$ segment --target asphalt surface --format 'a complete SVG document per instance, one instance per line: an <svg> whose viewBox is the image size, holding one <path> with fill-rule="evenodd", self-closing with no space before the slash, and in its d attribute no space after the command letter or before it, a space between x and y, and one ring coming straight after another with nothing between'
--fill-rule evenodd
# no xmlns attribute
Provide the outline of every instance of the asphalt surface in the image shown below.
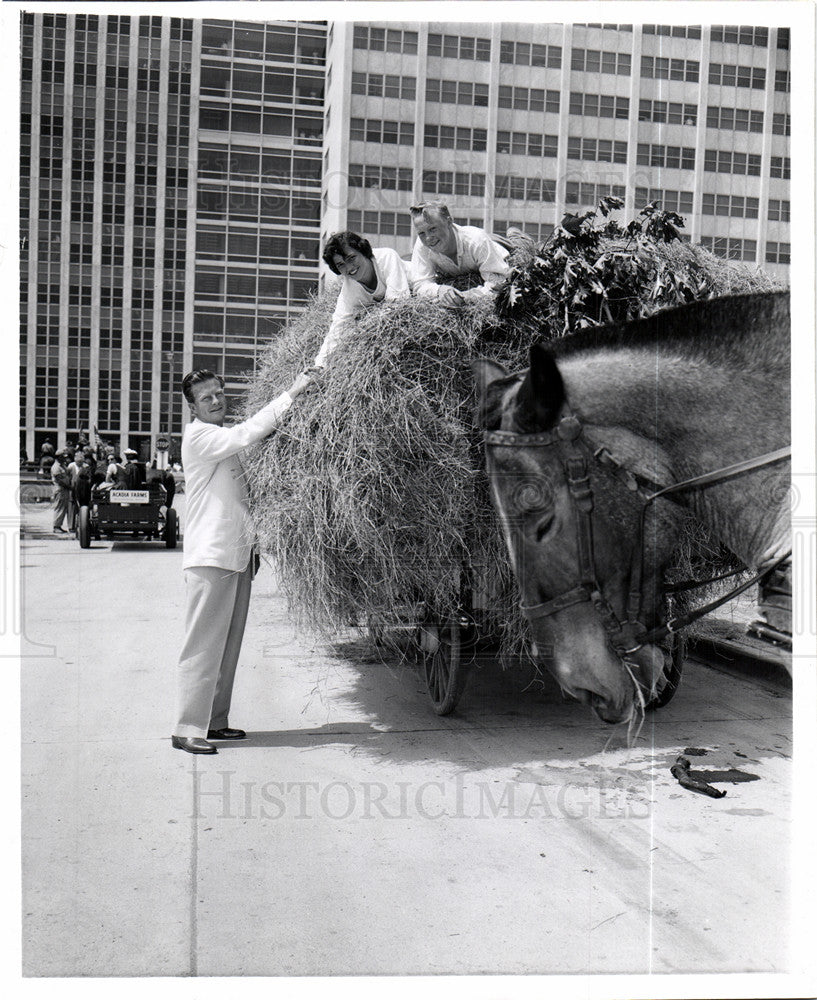
<svg viewBox="0 0 817 1000"><path fill-rule="evenodd" d="M791 698L783 688L689 664L675 701L649 717L635 746L627 748L623 729L607 727L524 670L501 672L487 663L476 672L455 716L440 719L431 712L417 668L394 657L371 655L354 629L329 646L295 630L269 565L256 580L230 722L251 734L212 757L193 757L170 747L175 661L183 634L182 552L154 542L98 543L83 552L73 538L52 536L46 507L26 505L22 551L25 638L22 670L23 971L25 976L266 976L503 973L783 972L789 966ZM695 769L728 794L717 800L680 788L669 768L685 749Z"/></svg>

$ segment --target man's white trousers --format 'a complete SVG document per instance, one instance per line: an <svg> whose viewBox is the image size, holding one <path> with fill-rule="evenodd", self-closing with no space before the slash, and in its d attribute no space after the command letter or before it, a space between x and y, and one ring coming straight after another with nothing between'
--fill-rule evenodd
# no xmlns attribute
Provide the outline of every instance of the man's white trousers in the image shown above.
<svg viewBox="0 0 817 1000"><path fill-rule="evenodd" d="M185 570L186 600L186 636L178 666L176 718L172 734L178 737L206 738L208 729L219 729L227 727L234 677L243 638L250 596L253 558L242 573L214 567L192 567Z"/></svg>

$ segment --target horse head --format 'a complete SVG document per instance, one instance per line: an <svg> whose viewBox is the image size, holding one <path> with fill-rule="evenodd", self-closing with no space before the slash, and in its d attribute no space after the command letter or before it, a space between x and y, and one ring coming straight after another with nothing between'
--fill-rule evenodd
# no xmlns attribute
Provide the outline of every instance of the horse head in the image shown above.
<svg viewBox="0 0 817 1000"><path fill-rule="evenodd" d="M660 579L675 545L675 523L664 514L651 516L641 549L641 501L637 492L598 461L599 433L570 402L561 369L545 347L533 345L527 372L514 375L492 361L480 360L472 366L481 390L479 421L486 434L486 460L491 489L533 637L535 658L551 671L566 692L592 707L603 721L616 722L632 719L636 704L644 704L638 693L654 694L663 676L666 653L661 647L640 643L638 636L664 621ZM634 559L646 569L639 577L638 624L628 618L628 601ZM641 455L641 468L650 462Z"/></svg>

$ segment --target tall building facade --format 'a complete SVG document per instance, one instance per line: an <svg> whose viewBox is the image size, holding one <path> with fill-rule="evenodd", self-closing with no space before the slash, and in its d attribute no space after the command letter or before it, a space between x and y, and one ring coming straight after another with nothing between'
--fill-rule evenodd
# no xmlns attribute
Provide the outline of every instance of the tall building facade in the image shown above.
<svg viewBox="0 0 817 1000"><path fill-rule="evenodd" d="M501 232L512 225L544 238L565 212L580 212L609 192L625 198L624 219L653 199L686 217L688 238L726 257L785 274L789 258L789 35L785 28L720 26L265 22L27 13L22 16L21 197L21 444L33 458L45 438L58 445L95 426L108 441L152 453L158 436L170 434L177 446L186 416L178 389L183 371L204 366L223 373L234 396L266 344L304 306L318 279L319 248L330 232L349 227L408 256L412 244L408 206L421 200L445 199L458 220Z"/></svg>
<svg viewBox="0 0 817 1000"><path fill-rule="evenodd" d="M60 446L86 428L117 445L152 454L158 437L169 435L177 448L185 417L179 387L183 372L193 367L208 367L226 375L228 393L237 394L260 349L293 314L301 310L317 281L326 29L323 23L272 22L267 24L173 18L48 14L24 14L22 22L21 167L21 445L33 458L46 438Z"/></svg>
<svg viewBox="0 0 817 1000"><path fill-rule="evenodd" d="M687 219L686 237L722 256L785 273L789 258L789 29L739 26L681 26L604 24L336 23L329 28L327 56L327 141L325 153L323 234L349 226L406 255L412 247L408 205L437 198L449 202L457 219L501 233L513 225L540 239L567 213L593 208L601 194L616 194L624 199L626 219L654 199Z"/></svg>

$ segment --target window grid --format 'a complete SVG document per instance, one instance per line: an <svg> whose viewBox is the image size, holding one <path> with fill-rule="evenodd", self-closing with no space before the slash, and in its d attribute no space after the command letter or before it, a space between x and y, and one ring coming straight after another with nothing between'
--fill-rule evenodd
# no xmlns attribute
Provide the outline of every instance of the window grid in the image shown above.
<svg viewBox="0 0 817 1000"><path fill-rule="evenodd" d="M485 151L487 147L487 129L431 124L426 124L424 130L424 144L429 147L467 150L476 151Z"/></svg>
<svg viewBox="0 0 817 1000"><path fill-rule="evenodd" d="M513 175L497 174L496 179L496 184L494 196L499 199L507 199L552 202L556 201L556 180L547 179L539 177L522 177Z"/></svg>
<svg viewBox="0 0 817 1000"><path fill-rule="evenodd" d="M700 65L698 61L650 56L641 56L641 78L676 80L691 82L699 82Z"/></svg>
<svg viewBox="0 0 817 1000"><path fill-rule="evenodd" d="M701 38L701 25L659 25L645 24L642 29L643 34L657 35L671 37L675 37L697 39Z"/></svg>
<svg viewBox="0 0 817 1000"><path fill-rule="evenodd" d="M768 219L771 221L790 222L790 200L770 199L768 205Z"/></svg>
<svg viewBox="0 0 817 1000"><path fill-rule="evenodd" d="M428 37L428 56L474 60L479 61L490 61L491 55L491 38L430 33Z"/></svg>
<svg viewBox="0 0 817 1000"><path fill-rule="evenodd" d="M426 87L426 101L430 103L447 103L486 107L488 106L489 88L487 84L450 80L428 79Z"/></svg>
<svg viewBox="0 0 817 1000"><path fill-rule="evenodd" d="M637 147L637 164L655 167L663 167L687 170L695 170L695 148L668 146L656 144L639 143Z"/></svg>
<svg viewBox="0 0 817 1000"><path fill-rule="evenodd" d="M534 156L539 157L556 157L558 153L558 135L545 135L538 133L532 133L499 131L497 135L497 153Z"/></svg>
<svg viewBox="0 0 817 1000"><path fill-rule="evenodd" d="M409 167L395 167L373 164L351 164L349 168L349 187L377 188L388 190L412 191L413 183L413 170Z"/></svg>
<svg viewBox="0 0 817 1000"><path fill-rule="evenodd" d="M761 164L761 159L760 155L720 150L712 150L706 149L704 159L704 170L708 172L728 173L752 176L760 176Z"/></svg>
<svg viewBox="0 0 817 1000"><path fill-rule="evenodd" d="M791 162L789 157L776 157L772 156L770 166L770 177L782 179L790 179L790 168Z"/></svg>
<svg viewBox="0 0 817 1000"><path fill-rule="evenodd" d="M412 236L410 216L406 213L348 210L347 215L347 224L350 230L360 233L374 233L403 236Z"/></svg>
<svg viewBox="0 0 817 1000"><path fill-rule="evenodd" d="M400 122L387 120L352 118L350 122L350 139L354 141L361 141L387 144L414 145L414 122Z"/></svg>
<svg viewBox="0 0 817 1000"><path fill-rule="evenodd" d="M351 90L352 94L408 100L414 100L416 96L416 77L353 72Z"/></svg>
<svg viewBox="0 0 817 1000"><path fill-rule="evenodd" d="M747 197L735 195L703 194L702 203L702 214L709 215L757 219L759 214L759 199L755 197Z"/></svg>
<svg viewBox="0 0 817 1000"><path fill-rule="evenodd" d="M414 31L404 31L397 29L387 29L372 27L365 25L355 25L353 33L353 47L367 49L374 51L400 52L408 54L416 54L418 50L418 33Z"/></svg>
<svg viewBox="0 0 817 1000"><path fill-rule="evenodd" d="M627 163L627 142L581 137L568 137L567 150L567 158L578 160L591 160L603 162Z"/></svg>
<svg viewBox="0 0 817 1000"><path fill-rule="evenodd" d="M764 67L715 63L710 63L708 80L710 84L743 88L764 89L766 82L766 72Z"/></svg>
<svg viewBox="0 0 817 1000"><path fill-rule="evenodd" d="M768 47L768 28L759 26L733 25L713 25L711 31L711 42L718 42L751 45L762 47Z"/></svg>
<svg viewBox="0 0 817 1000"><path fill-rule="evenodd" d="M569 114L625 120L629 117L629 98L611 95L586 94L577 92L570 92Z"/></svg>
<svg viewBox="0 0 817 1000"><path fill-rule="evenodd" d="M747 109L723 107L707 106L707 128L713 128L747 132L762 133L764 124L764 112Z"/></svg>
<svg viewBox="0 0 817 1000"><path fill-rule="evenodd" d="M767 241L765 251L765 260L769 263L790 264L791 260L790 244L786 243L771 241Z"/></svg>
<svg viewBox="0 0 817 1000"><path fill-rule="evenodd" d="M511 108L519 110L546 112L558 114L560 109L560 92L556 90L550 90L500 85L497 105L501 108Z"/></svg>
<svg viewBox="0 0 817 1000"><path fill-rule="evenodd" d="M442 195L483 196L485 192L485 174L475 173L429 170L424 170L422 176L422 191Z"/></svg>
<svg viewBox="0 0 817 1000"><path fill-rule="evenodd" d="M675 212L679 214L691 214L693 210L693 191L680 191L655 188L636 188L635 195L635 207L638 211L650 203L657 202L662 210Z"/></svg>
<svg viewBox="0 0 817 1000"><path fill-rule="evenodd" d="M521 231L533 239L538 242L542 242L549 238L553 233L554 227L552 223L540 222L540 223L528 221L523 222L519 220L495 220L493 230L497 235L506 236L509 229L516 229Z"/></svg>
<svg viewBox="0 0 817 1000"><path fill-rule="evenodd" d="M640 99L639 104L639 121L645 122L650 121L660 123L691 125L697 125L697 105L693 104L658 100Z"/></svg>
<svg viewBox="0 0 817 1000"><path fill-rule="evenodd" d="M623 199L625 195L625 186L613 184L609 185L568 181L565 190L565 204L594 208L602 198L612 195Z"/></svg>
<svg viewBox="0 0 817 1000"><path fill-rule="evenodd" d="M773 134L791 136L791 118L789 113L773 113L773 119L772 130Z"/></svg>
<svg viewBox="0 0 817 1000"><path fill-rule="evenodd" d="M629 76L631 72L631 55L627 53L620 53L589 49L573 48L571 54L571 70Z"/></svg>
<svg viewBox="0 0 817 1000"><path fill-rule="evenodd" d="M561 46L510 41L502 41L500 45L500 63L509 64L526 65L558 69L562 67L562 51Z"/></svg>

